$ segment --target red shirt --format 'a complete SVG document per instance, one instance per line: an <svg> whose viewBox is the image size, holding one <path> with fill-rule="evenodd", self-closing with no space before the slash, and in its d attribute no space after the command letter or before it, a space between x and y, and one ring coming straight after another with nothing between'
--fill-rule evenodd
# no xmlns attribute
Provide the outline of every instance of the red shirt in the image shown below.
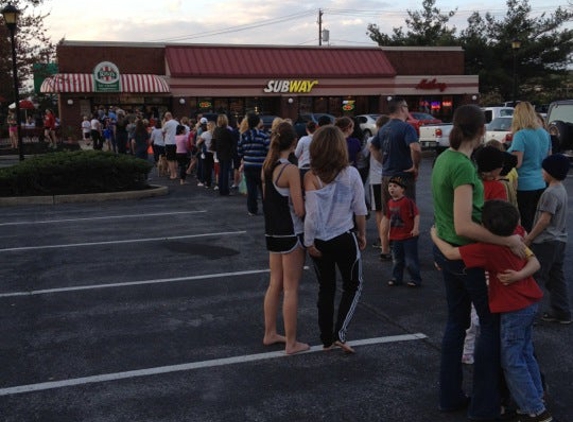
<svg viewBox="0 0 573 422"><path fill-rule="evenodd" d="M395 201L392 197L388 202L387 213L386 217L388 218L390 224L389 239L392 240L405 240L413 237L411 233L414 226L414 219L419 213L416 204L409 198L405 196Z"/></svg>
<svg viewBox="0 0 573 422"><path fill-rule="evenodd" d="M507 269L520 270L525 266L527 259L523 259L514 255L509 248L503 246L481 243L474 243L460 247L460 253L465 264L468 268L475 267L481 267L488 271L489 275L489 290L488 294L490 311L494 313L508 312L523 309L541 299L543 294L536 281L531 277L518 281L506 286L501 283L496 275Z"/></svg>
<svg viewBox="0 0 573 422"><path fill-rule="evenodd" d="M484 201L490 200L497 199L508 201L507 191L504 185L501 181L497 180L483 180L484 192Z"/></svg>
<svg viewBox="0 0 573 422"><path fill-rule="evenodd" d="M50 113L46 113L44 119L44 128L53 129L55 129L56 123L55 117L54 114Z"/></svg>

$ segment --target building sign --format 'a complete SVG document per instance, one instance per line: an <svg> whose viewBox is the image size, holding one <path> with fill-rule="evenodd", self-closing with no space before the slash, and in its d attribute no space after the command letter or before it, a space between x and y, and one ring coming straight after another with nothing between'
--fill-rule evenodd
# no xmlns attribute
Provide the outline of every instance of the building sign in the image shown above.
<svg viewBox="0 0 573 422"><path fill-rule="evenodd" d="M446 83L442 83L438 82L436 78L430 80L428 79L423 79L416 85L416 89L425 90L434 90L438 89L442 93L447 87Z"/></svg>
<svg viewBox="0 0 573 422"><path fill-rule="evenodd" d="M318 82L317 80L269 80L266 87L262 90L266 93L309 93Z"/></svg>
<svg viewBox="0 0 573 422"><path fill-rule="evenodd" d="M101 62L96 65L93 72L94 82L94 92L121 92L121 79L119 69L114 63L108 62Z"/></svg>
<svg viewBox="0 0 573 422"><path fill-rule="evenodd" d="M355 106L355 100L345 100L343 101L343 105L342 107L343 111L350 111L354 110Z"/></svg>

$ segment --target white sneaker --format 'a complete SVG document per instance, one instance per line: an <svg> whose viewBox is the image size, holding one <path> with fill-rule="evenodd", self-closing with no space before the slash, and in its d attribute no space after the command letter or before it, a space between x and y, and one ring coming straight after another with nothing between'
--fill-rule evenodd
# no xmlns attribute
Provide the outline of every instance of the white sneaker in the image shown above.
<svg viewBox="0 0 573 422"><path fill-rule="evenodd" d="M214 190L219 190L219 189L218 185L215 185L214 188Z"/></svg>
<svg viewBox="0 0 573 422"><path fill-rule="evenodd" d="M196 185L199 187L201 187L206 186L202 183L200 182Z"/></svg>

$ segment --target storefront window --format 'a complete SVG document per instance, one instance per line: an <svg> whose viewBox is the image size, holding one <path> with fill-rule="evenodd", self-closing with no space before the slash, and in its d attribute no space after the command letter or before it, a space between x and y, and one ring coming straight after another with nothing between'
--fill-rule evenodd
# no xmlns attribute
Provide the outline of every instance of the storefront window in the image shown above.
<svg viewBox="0 0 573 422"><path fill-rule="evenodd" d="M314 100L313 112L318 113L327 113L328 111L328 99L324 97L315 97Z"/></svg>

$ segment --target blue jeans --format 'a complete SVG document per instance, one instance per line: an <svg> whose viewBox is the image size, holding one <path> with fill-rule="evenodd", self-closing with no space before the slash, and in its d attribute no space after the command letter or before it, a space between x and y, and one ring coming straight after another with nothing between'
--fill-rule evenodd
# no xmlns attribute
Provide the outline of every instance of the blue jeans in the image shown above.
<svg viewBox="0 0 573 422"><path fill-rule="evenodd" d="M475 419L494 419L499 416L501 404L500 391L501 370L500 359L500 336L499 315L490 313L488 302L488 291L483 270L478 268L466 269L462 260L448 261L434 245L434 259L442 271L446 293L448 316L442 343L440 374L439 406L442 411L452 411L463 407L467 400L462 387L463 379L462 356L466 331L470 324L471 304L474 304L480 323L480 335L476 342L474 360L472 397L469 404L468 417Z"/></svg>
<svg viewBox="0 0 573 422"><path fill-rule="evenodd" d="M501 362L507 384L514 400L521 412L529 414L538 414L546 409L542 400L543 390L539 367L534 355L534 349L532 339L532 326L539 307L537 302L525 308L515 311L500 314L501 338Z"/></svg>
<svg viewBox="0 0 573 422"><path fill-rule="evenodd" d="M404 269L406 268L410 276L410 280L419 285L421 284L420 268L418 254L418 236L403 240L392 240L393 270L392 268L393 279L397 283L402 283L403 279Z"/></svg>
<svg viewBox="0 0 573 422"><path fill-rule="evenodd" d="M247 208L249 213L254 214L258 214L258 197L260 191L262 197L262 188L261 171L261 167L244 167L244 174L246 182L247 188Z"/></svg>

